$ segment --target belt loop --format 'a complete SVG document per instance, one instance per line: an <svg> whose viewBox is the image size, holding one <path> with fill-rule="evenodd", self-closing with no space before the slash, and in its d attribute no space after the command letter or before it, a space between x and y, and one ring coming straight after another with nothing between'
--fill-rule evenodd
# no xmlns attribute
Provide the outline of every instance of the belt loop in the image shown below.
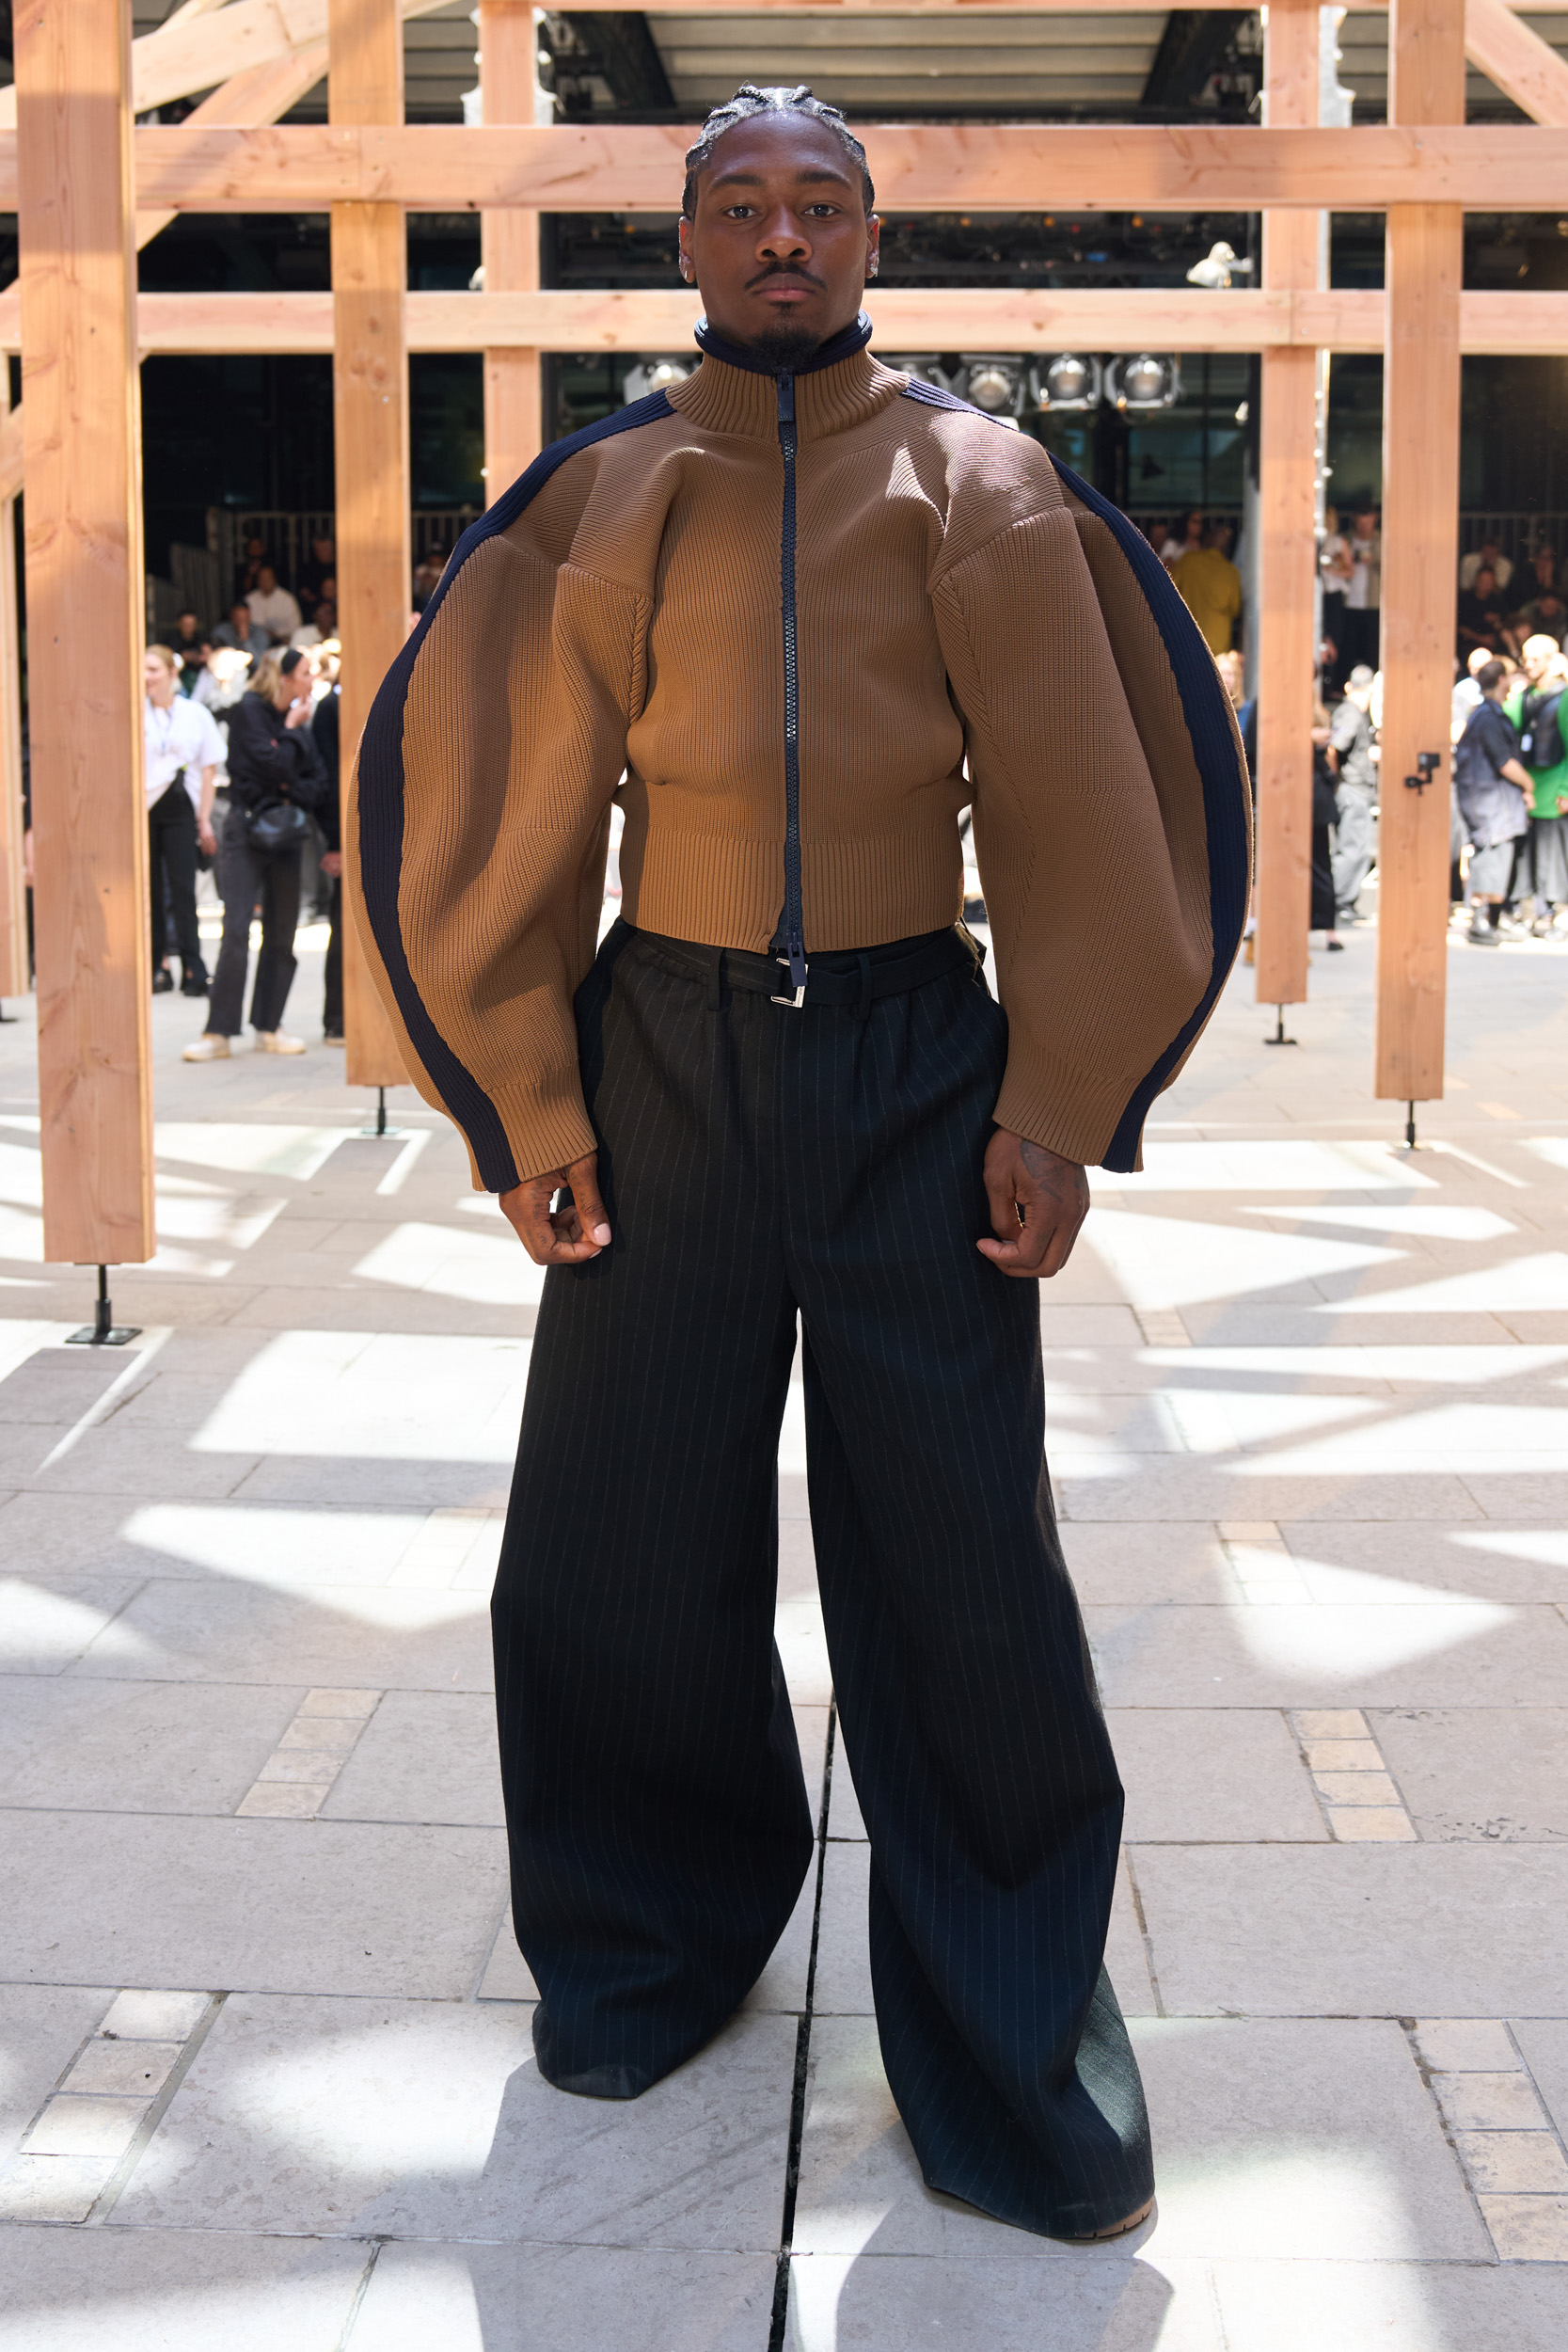
<svg viewBox="0 0 1568 2352"><path fill-rule="evenodd" d="M869 956L863 952L857 955L861 984L858 1016L863 1022L869 1018L872 1001L872 969Z"/></svg>
<svg viewBox="0 0 1568 2352"><path fill-rule="evenodd" d="M712 959L708 977L706 999L706 1009L709 1012L721 1010L723 999L723 961L724 949L716 946L712 951Z"/></svg>

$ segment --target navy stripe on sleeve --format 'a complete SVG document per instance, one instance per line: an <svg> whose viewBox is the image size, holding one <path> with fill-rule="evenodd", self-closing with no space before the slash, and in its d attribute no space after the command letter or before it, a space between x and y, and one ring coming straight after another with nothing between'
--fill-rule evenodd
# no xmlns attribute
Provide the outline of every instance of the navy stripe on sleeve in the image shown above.
<svg viewBox="0 0 1568 2352"><path fill-rule="evenodd" d="M358 849L362 890L371 927L411 1044L442 1102L468 1137L483 1183L491 1190L505 1191L520 1181L501 1120L492 1099L442 1037L423 1002L409 967L398 916L404 831L404 713L409 684L418 655L454 578L476 547L514 524L559 468L580 451L606 438L675 414L661 390L550 446L462 536L413 635L387 674L371 707L360 746L358 775Z"/></svg>
<svg viewBox="0 0 1568 2352"><path fill-rule="evenodd" d="M1133 522L1072 471L1053 459L1064 486L1109 527L1148 604L1170 661L1202 787L1207 839L1212 948L1210 978L1194 1012L1131 1095L1101 1165L1117 1173L1135 1168L1144 1122L1153 1100L1209 1016L1234 961L1245 920L1249 883L1246 807L1249 788L1236 746L1226 691L1207 645L1162 562Z"/></svg>

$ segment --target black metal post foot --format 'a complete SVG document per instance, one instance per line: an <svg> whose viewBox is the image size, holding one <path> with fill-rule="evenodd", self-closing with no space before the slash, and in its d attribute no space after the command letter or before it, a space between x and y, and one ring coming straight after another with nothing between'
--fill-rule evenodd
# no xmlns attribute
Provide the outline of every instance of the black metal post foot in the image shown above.
<svg viewBox="0 0 1568 2352"><path fill-rule="evenodd" d="M114 1325L107 1283L107 1267L100 1263L98 1270L98 1285L94 1323L69 1335L65 1343L100 1346L122 1346L140 1334L141 1327L122 1327Z"/></svg>

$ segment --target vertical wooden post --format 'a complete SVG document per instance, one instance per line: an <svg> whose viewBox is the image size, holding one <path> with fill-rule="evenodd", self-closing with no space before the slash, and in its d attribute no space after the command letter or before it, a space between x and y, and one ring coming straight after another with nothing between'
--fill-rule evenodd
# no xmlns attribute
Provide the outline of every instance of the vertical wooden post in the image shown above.
<svg viewBox="0 0 1568 2352"><path fill-rule="evenodd" d="M30 707L45 1256L92 1264L146 1261L153 1252L152 1110L150 1050L150 952L140 668L144 600L130 95L130 10L123 0L23 0L15 18Z"/></svg>
<svg viewBox="0 0 1568 2352"><path fill-rule="evenodd" d="M1381 645L1383 690L1379 802L1379 917L1375 1092L1379 1098L1412 1101L1442 1096L1449 854L1449 726L1456 623L1460 403L1459 299L1462 282L1463 215L1458 205L1391 206L1386 220ZM1394 0L1390 8L1389 120L1402 126L1464 121L1465 78L1463 0ZM1443 755L1425 791L1405 788L1423 750Z"/></svg>
<svg viewBox="0 0 1568 2352"><path fill-rule="evenodd" d="M1307 994L1312 772L1311 741L1314 660L1316 354L1310 347L1266 349L1260 366L1258 734L1256 987L1259 1003L1301 1002ZM1264 51L1266 119L1270 127L1311 127L1318 119L1320 59L1318 0L1270 0ZM1273 211L1263 216L1263 283L1273 291L1310 289L1319 282L1320 220L1313 211Z"/></svg>
<svg viewBox="0 0 1568 2352"><path fill-rule="evenodd" d="M24 802L22 783L21 684L15 535L16 510L14 499L0 499L0 998L25 993L30 986L25 922L25 888L24 866ZM0 418L10 412L8 358L0 353Z"/></svg>
<svg viewBox="0 0 1568 2352"><path fill-rule="evenodd" d="M375 690L405 641L412 591L405 304L406 247L404 208L395 202L343 202L331 207L331 259L334 302L334 399L337 548L345 827L351 766ZM402 24L397 0L328 0L329 117L333 124L401 123L404 118ZM342 930L346 1076L350 1084L380 1086L407 1082L398 1046L366 968L356 926L346 908ZM355 861L345 854L344 890L351 888Z"/></svg>
<svg viewBox="0 0 1568 2352"><path fill-rule="evenodd" d="M515 347L486 350L483 356L486 503L495 501L539 454L542 445L542 358L538 350ZM521 0L482 0L480 10L480 78L483 121L487 124L534 124L536 82L534 11ZM482 250L486 292L524 292L540 287L539 214L531 208L489 209L482 215Z"/></svg>

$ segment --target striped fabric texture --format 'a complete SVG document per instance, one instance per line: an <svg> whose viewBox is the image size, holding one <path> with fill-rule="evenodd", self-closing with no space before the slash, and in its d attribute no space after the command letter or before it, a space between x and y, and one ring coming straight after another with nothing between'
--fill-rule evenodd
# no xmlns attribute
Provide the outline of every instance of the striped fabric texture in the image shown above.
<svg viewBox="0 0 1568 2352"><path fill-rule="evenodd" d="M967 970L856 1007L791 1009L703 980L681 957L618 925L576 999L582 1080L615 1240L597 1261L546 1276L494 1611L499 1713L517 1938L540 1987L535 2049L550 2081L594 2096L632 2097L700 2048L746 1996L789 1917L812 1854L812 1829L773 1626L777 1551L777 1443L800 1319L814 1537L843 1735L872 1844L871 1960L881 2044L892 2088L928 2183L1025 2230L1075 2237L1119 2220L1151 2193L1149 2141L1138 2074L1102 1962L1123 1801L1050 1506L1037 1288L998 1276L974 1247L990 1226L980 1168L1008 1046L1006 1013Z"/></svg>

